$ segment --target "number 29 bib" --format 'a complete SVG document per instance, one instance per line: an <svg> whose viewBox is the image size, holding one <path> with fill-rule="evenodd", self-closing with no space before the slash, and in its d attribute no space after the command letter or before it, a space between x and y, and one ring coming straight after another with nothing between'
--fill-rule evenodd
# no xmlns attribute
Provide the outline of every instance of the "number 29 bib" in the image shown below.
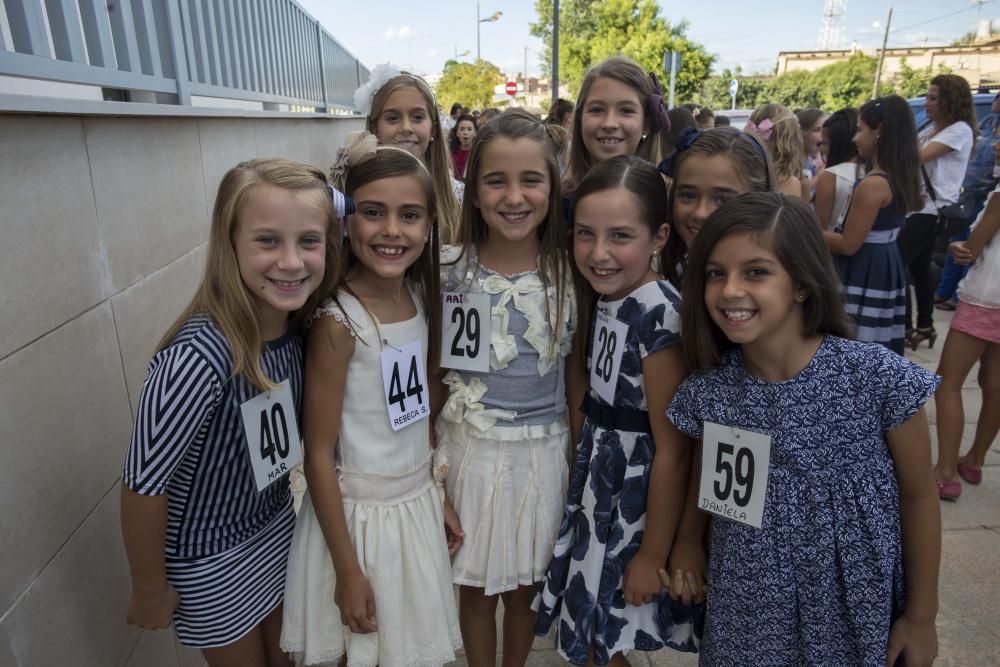
<svg viewBox="0 0 1000 667"><path fill-rule="evenodd" d="M382 372L389 422L392 429L397 431L429 416L429 392L427 385L425 365L421 341L415 341L398 348L386 346L381 355Z"/></svg>

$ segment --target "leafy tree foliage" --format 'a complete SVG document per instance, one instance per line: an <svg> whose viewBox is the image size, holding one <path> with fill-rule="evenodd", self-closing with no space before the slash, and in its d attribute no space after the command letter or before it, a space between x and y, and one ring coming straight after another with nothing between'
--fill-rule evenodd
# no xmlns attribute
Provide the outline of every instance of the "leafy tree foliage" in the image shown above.
<svg viewBox="0 0 1000 667"><path fill-rule="evenodd" d="M932 78L938 74L952 73L952 69L942 64L934 72L930 64L924 68L914 68L909 65L904 57L900 63L900 70L896 78L896 87L899 94L904 97L909 98L925 94Z"/></svg>
<svg viewBox="0 0 1000 667"><path fill-rule="evenodd" d="M481 109L492 105L495 86L503 82L503 75L500 69L491 63L481 59L473 63L465 63L449 59L445 64L442 74L435 91L439 103L446 111L456 102Z"/></svg>
<svg viewBox="0 0 1000 667"><path fill-rule="evenodd" d="M682 53L682 66L674 86L679 99L690 98L708 76L715 57L685 35L688 27L685 21L672 26L662 15L655 0L560 0L559 64L561 80L567 82L572 95L576 94L587 70L607 57L620 54L632 58L647 70L662 75L663 55L672 50ZM542 39L546 47L541 63L547 71L551 70L552 25L552 0L536 0L537 22L531 24L531 34Z"/></svg>

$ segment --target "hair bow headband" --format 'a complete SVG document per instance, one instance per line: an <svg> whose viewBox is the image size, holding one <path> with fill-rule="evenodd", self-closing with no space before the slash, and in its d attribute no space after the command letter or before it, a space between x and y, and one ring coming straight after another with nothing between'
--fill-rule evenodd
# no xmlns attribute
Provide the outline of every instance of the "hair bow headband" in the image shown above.
<svg viewBox="0 0 1000 667"><path fill-rule="evenodd" d="M683 129L677 138L675 148L667 157L662 160L658 166L658 170L668 177L673 178L677 160L681 154L686 150L700 137L701 133L698 129L692 127L688 127Z"/></svg>
<svg viewBox="0 0 1000 667"><path fill-rule="evenodd" d="M663 89L657 77L654 73L649 73L649 78L653 88L653 92L647 99L647 115L650 119L650 126L653 131L669 132L671 125L669 116L667 112L667 107L663 97Z"/></svg>
<svg viewBox="0 0 1000 667"><path fill-rule="evenodd" d="M773 131L774 123L769 119L765 119L758 124L755 124L752 120L748 120L744 127L744 131L754 131L766 141L769 139Z"/></svg>

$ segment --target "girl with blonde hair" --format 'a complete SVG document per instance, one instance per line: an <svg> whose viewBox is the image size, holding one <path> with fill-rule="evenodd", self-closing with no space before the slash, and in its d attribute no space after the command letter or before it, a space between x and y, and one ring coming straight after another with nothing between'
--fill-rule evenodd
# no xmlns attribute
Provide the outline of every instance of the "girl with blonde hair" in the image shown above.
<svg viewBox="0 0 1000 667"><path fill-rule="evenodd" d="M798 118L789 109L779 104L764 104L755 109L743 130L755 133L767 143L773 160L777 180L776 191L801 198L802 194L803 143Z"/></svg>
<svg viewBox="0 0 1000 667"><path fill-rule="evenodd" d="M180 643L201 649L209 665L254 664L288 664L278 645L287 558L295 520L286 472L301 458L296 427L302 401L304 326L321 299L329 293L339 274L339 234L326 178L320 170L283 159L260 159L238 164L223 176L214 206L204 278L192 301L162 339L150 365L137 406L135 424L122 475L122 528L134 589L128 607L128 622L145 629L165 628L172 623Z"/></svg>

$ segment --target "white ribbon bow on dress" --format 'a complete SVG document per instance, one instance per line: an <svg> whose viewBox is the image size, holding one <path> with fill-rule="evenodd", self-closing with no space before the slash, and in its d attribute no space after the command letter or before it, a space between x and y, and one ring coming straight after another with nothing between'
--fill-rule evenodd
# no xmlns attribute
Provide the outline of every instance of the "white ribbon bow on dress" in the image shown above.
<svg viewBox="0 0 1000 667"><path fill-rule="evenodd" d="M516 413L512 411L499 409L488 409L480 402L487 391L487 386L478 378L473 377L468 384L464 383L460 374L454 371L449 371L442 381L449 387L448 398L441 412L442 417L447 421L454 423L465 421L480 431L485 432L491 428L500 420L511 422L515 419Z"/></svg>
<svg viewBox="0 0 1000 667"><path fill-rule="evenodd" d="M491 368L497 370L505 368L518 355L515 338L508 330L509 322L508 302L513 299L515 308L524 315L528 322L528 327L523 337L538 353L537 365L539 376L544 376L556 362L557 346L552 345L547 334L549 329L542 311L544 304L544 286L537 274L531 273L522 276L513 281L499 274L491 274L484 279L482 286L484 292L491 295L499 294L500 298L491 311ZM542 299L538 298L535 294L541 294Z"/></svg>

